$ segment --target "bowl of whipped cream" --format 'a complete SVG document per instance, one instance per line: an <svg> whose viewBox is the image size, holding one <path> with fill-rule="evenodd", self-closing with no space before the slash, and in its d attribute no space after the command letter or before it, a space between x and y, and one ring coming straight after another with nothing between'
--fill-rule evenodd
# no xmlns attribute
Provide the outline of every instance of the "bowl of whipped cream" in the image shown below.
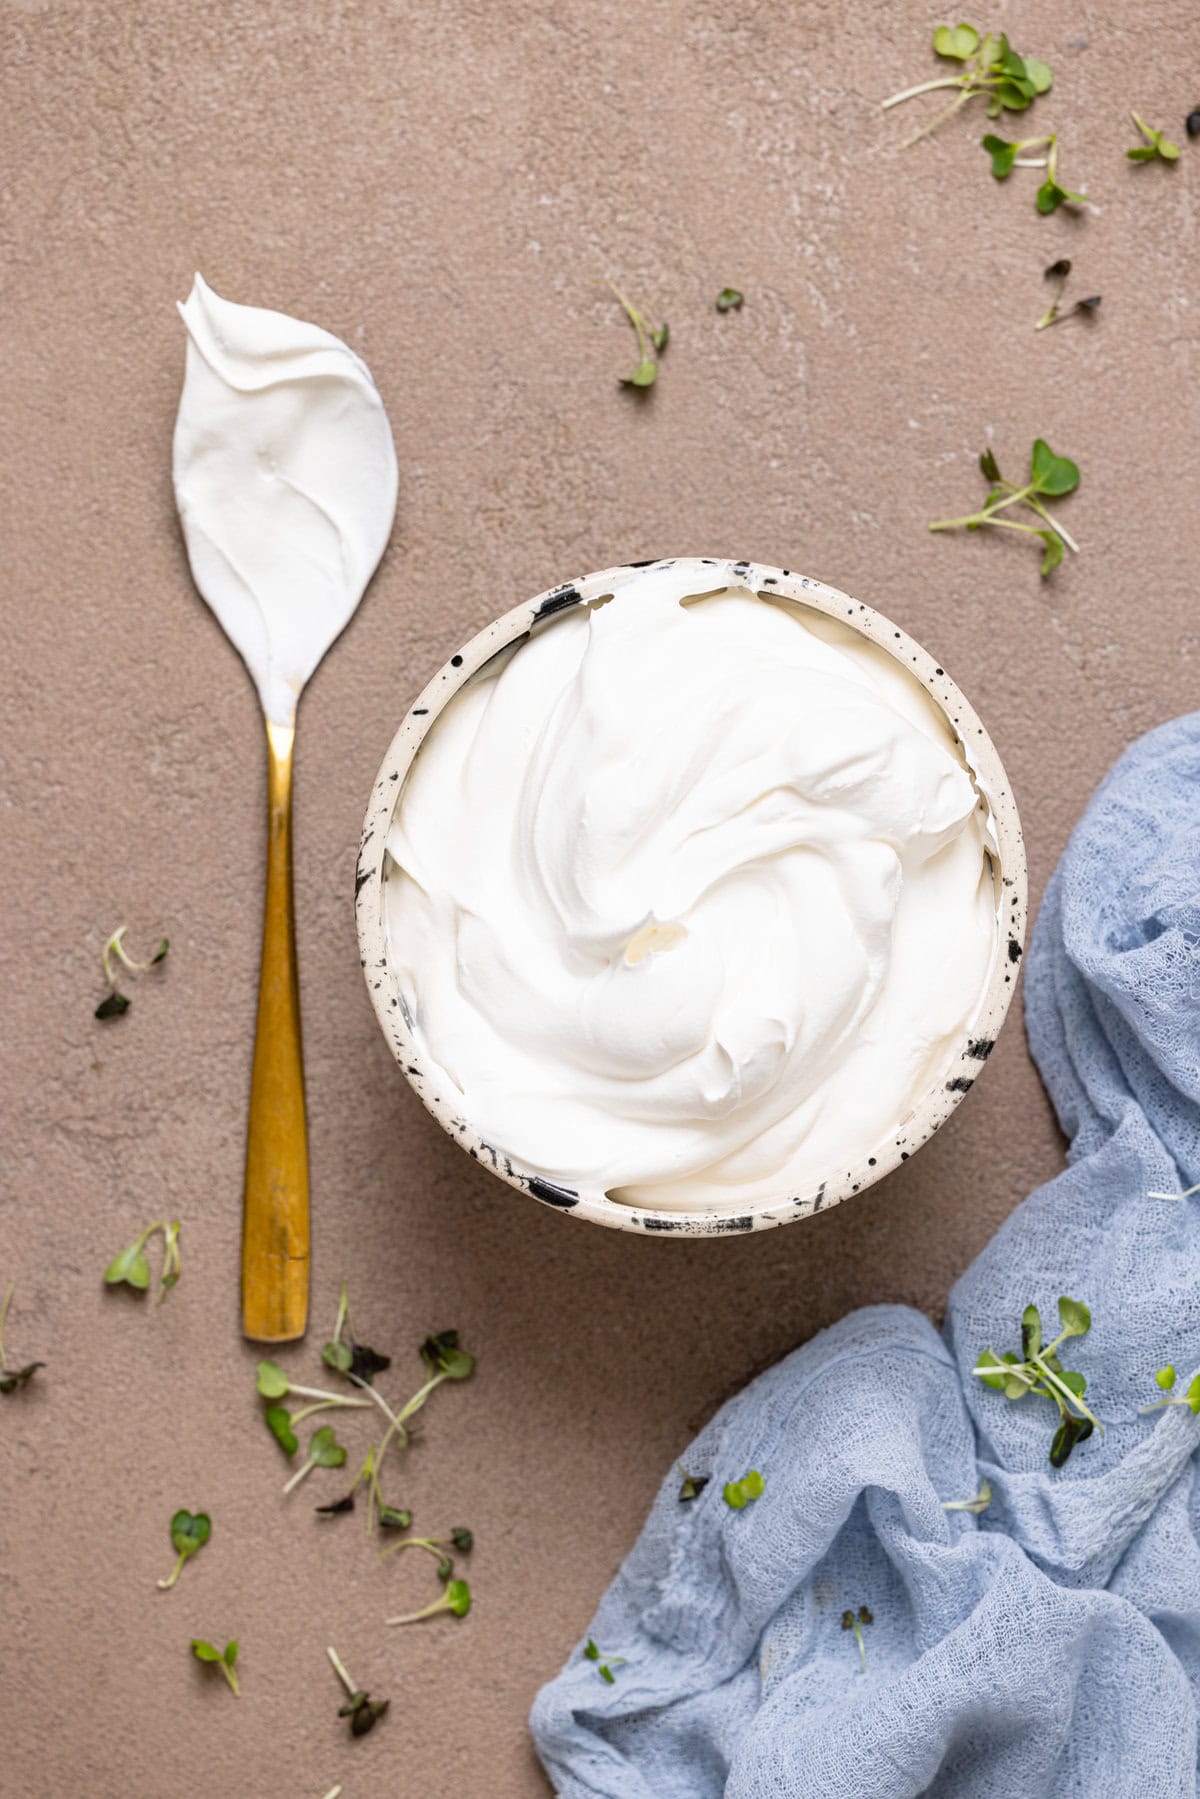
<svg viewBox="0 0 1200 1799"><path fill-rule="evenodd" d="M939 663L883 615L812 578L746 561L688 558L616 567L560 585L505 614L452 656L412 705L390 747L371 795L356 874L356 920L369 995L394 1056L426 1108L476 1160L544 1204L611 1227L653 1233L722 1234L766 1228L820 1212L873 1184L920 1149L968 1093L989 1057L1014 992L1027 914L1027 877L1019 820L1000 758L978 718Z"/></svg>

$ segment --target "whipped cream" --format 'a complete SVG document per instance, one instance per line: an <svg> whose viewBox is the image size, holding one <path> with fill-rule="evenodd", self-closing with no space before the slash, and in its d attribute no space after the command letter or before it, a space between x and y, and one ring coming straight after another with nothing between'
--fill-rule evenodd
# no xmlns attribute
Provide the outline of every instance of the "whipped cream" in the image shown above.
<svg viewBox="0 0 1200 1799"><path fill-rule="evenodd" d="M245 660L271 722L291 726L301 690L325 652L352 615L385 547L395 513L397 473L392 437L380 397L366 364L333 334L284 314L225 301L196 274L192 293L180 309L188 334L186 371L174 435L174 479L176 498L195 583Z"/></svg>
<svg viewBox="0 0 1200 1799"><path fill-rule="evenodd" d="M412 766L389 834L386 909L389 951L419 1044L460 1092L462 1113L491 1145L548 1181L652 1208L701 1210L804 1192L806 1182L842 1173L890 1138L955 1057L984 993L999 940L990 815L948 721L906 669L866 639L812 608L735 586L703 596L694 562L621 575L612 599L560 613L465 685L435 721Z"/></svg>

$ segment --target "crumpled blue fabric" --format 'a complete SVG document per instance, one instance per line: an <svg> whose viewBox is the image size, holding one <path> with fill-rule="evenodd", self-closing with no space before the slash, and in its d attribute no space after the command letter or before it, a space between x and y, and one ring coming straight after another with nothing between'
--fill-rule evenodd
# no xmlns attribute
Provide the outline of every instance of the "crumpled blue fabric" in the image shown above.
<svg viewBox="0 0 1200 1799"><path fill-rule="evenodd" d="M1200 712L1156 729L1124 754L1094 797L1048 887L1026 963L1026 1019L1030 1046L1071 1146L1067 1170L1025 1200L955 1287L941 1335L919 1314L895 1306L861 1309L786 1358L721 1409L680 1459L710 1484L686 1504L674 1466L588 1633L608 1658L624 1657L609 1686L580 1646L535 1701L531 1728L544 1765L564 1799L900 1799L923 1793L943 1799L1165 1799L1197 1793L1197 1692L1200 1679L1200 1546L1195 1459L1200 1423L1184 1405L1145 1415L1159 1365L1175 1364L1181 1393L1200 1364L1200 1198L1154 1199L1200 1182ZM1034 1300L1051 1325L1060 1293L1089 1302L1091 1334L1066 1348L1104 1425L1058 1472L1046 1460L1057 1414L1044 1398L1010 1402L970 1375L982 1348L1017 1348L1022 1307ZM763 1472L766 1491L739 1513L723 1502L722 1486L753 1467ZM867 1605L865 1672L841 1615ZM994 1496L981 1516L942 1507L975 1494L986 1478Z"/></svg>

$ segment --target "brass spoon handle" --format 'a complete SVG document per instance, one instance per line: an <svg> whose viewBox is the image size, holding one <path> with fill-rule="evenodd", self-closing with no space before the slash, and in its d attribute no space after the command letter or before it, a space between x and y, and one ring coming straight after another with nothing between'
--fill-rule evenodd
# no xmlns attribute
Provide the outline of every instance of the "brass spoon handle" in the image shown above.
<svg viewBox="0 0 1200 1799"><path fill-rule="evenodd" d="M303 1337L307 1321L309 1265L309 1182L299 994L295 945L292 870L292 780L294 728L268 722L268 851L259 994L247 1140L242 1255L243 1330L248 1339L281 1343Z"/></svg>

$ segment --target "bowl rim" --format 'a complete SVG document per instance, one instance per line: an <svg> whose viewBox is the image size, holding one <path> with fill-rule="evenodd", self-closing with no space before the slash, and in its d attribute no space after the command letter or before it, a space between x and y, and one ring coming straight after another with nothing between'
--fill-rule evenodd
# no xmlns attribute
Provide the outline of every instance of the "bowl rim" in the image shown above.
<svg viewBox="0 0 1200 1799"><path fill-rule="evenodd" d="M621 564L554 586L509 610L470 639L431 678L407 712L381 764L366 812L355 875L355 908L360 958L372 1006L398 1065L429 1113L474 1159L545 1206L608 1227L652 1235L719 1236L766 1229L827 1210L878 1182L907 1159L940 1128L969 1092L991 1053L1015 991L1027 923L1027 867L1020 821L1006 772L989 734L959 688L927 651L883 613L814 578L736 558L678 557ZM997 950L992 971L956 1056L951 1056L911 1114L875 1152L805 1188L703 1212L649 1209L614 1200L605 1193L569 1189L549 1180L482 1138L462 1111L462 1095L417 1043L411 1017L388 958L384 899L386 838L404 782L425 735L453 696L493 658L554 617L604 597L620 579L646 567L692 565L697 572L698 592L730 587L796 601L852 626L916 677L949 722L992 815L998 858Z"/></svg>

